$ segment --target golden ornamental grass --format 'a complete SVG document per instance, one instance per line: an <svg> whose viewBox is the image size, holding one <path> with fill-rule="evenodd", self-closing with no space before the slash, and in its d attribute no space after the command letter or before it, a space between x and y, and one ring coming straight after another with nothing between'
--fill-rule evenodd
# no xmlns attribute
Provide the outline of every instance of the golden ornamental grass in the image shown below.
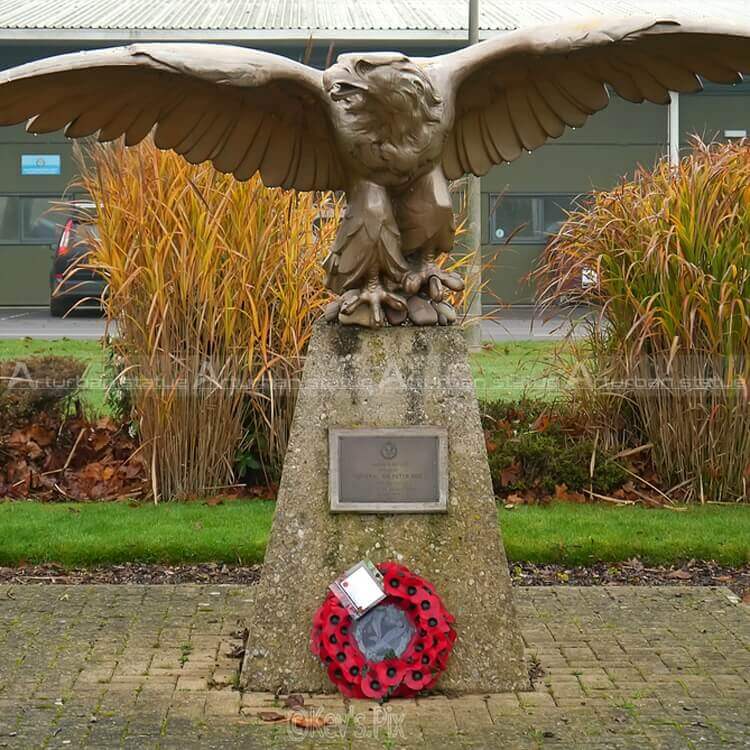
<svg viewBox="0 0 750 750"><path fill-rule="evenodd" d="M691 487L692 497L702 500L747 500L750 475L750 413L747 384L750 377L750 143L707 144L695 139L691 153L675 168L664 159L652 171L643 169L613 190L594 193L582 210L573 212L549 247L536 277L547 305L566 299L599 305L602 313L585 339L577 343L573 366L576 405L588 413L593 428L614 443L653 442L655 463L666 480ZM584 270L595 282L584 289L578 283Z"/></svg>
<svg viewBox="0 0 750 750"><path fill-rule="evenodd" d="M109 284L105 302L107 317L118 324L117 346L126 364L143 445L151 465L154 498L188 498L212 493L233 483L233 462L247 431L267 470L276 470L283 458L305 347L328 296L323 287L322 260L334 239L340 208L332 196L265 188L257 175L245 184L216 172L210 164L191 166L173 152L159 151L149 139L134 149L118 144L89 146L83 159L81 185L98 205L99 240L90 262L103 270Z"/></svg>

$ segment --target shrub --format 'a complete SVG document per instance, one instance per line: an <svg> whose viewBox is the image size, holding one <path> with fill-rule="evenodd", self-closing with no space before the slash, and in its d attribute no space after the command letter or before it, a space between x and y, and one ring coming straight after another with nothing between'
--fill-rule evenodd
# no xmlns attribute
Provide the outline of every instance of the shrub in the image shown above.
<svg viewBox="0 0 750 750"><path fill-rule="evenodd" d="M750 364L750 151L747 143L707 145L695 139L692 152L675 168L664 159L651 172L640 168L633 180L625 181L612 191L594 193L583 209L572 213L550 245L536 278L543 283L542 299L547 306L568 297L602 306L588 336L577 345L572 375L572 397L593 425L613 444L653 443L654 462L666 481L675 484L691 484L693 497L704 499L748 499L746 482L750 472L750 412L747 386ZM574 291L584 271L593 284Z"/></svg>
<svg viewBox="0 0 750 750"><path fill-rule="evenodd" d="M85 363L72 357L50 356L37 356L21 359L0 362L0 431L8 433L41 412L55 415L65 411L70 401L77 392L86 367Z"/></svg>
<svg viewBox="0 0 750 750"><path fill-rule="evenodd" d="M594 440L586 435L584 426L564 408L535 400L480 402L482 421L487 438L489 463L495 494L501 496L513 492L532 492L538 495L555 495L557 487L564 485L567 491L579 493L585 490L607 495L627 482L630 477L621 466L598 450L591 473L592 457L597 451Z"/></svg>
<svg viewBox="0 0 750 750"><path fill-rule="evenodd" d="M172 152L161 152L149 139L136 148L126 149L123 144L93 146L82 161L82 186L99 206L100 238L90 260L107 277L106 313L118 323L117 356L122 358L143 447L150 461L154 497L190 497L233 483L233 464L248 425L254 446L261 446L260 459L270 471L279 466L285 450L302 359L314 323L328 299L319 262L331 246L338 220L338 205L331 196L266 189L258 176L243 184L215 171L209 163L194 167Z"/></svg>

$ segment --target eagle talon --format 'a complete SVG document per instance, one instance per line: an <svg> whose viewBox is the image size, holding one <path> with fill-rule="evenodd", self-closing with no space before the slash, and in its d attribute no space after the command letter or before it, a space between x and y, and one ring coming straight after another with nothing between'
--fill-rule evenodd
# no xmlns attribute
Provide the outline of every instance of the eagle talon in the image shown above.
<svg viewBox="0 0 750 750"><path fill-rule="evenodd" d="M387 323L386 307L400 313L406 311L406 301L399 295L388 291L378 284L369 284L364 290L350 290L342 299L339 314L339 322L346 324L356 324L368 327L382 327ZM364 304L368 307L366 311L360 310Z"/></svg>
<svg viewBox="0 0 750 750"><path fill-rule="evenodd" d="M446 288L452 291L461 291L464 287L464 283L459 274L445 271L435 264L428 261L418 270L408 272L404 275L403 284L404 290L411 295L417 294L424 289L432 301L441 302L444 298Z"/></svg>

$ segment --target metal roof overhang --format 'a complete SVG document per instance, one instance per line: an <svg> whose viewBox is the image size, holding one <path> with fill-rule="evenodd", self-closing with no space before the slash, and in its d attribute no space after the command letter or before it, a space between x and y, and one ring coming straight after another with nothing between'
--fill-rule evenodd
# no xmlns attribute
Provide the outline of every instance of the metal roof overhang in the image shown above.
<svg viewBox="0 0 750 750"><path fill-rule="evenodd" d="M467 29L380 29L376 30L356 29L194 29L53 29L32 28L11 29L0 29L0 42L68 42L75 41L91 43L101 42L188 41L201 41L234 43L262 42L267 43L297 43L309 40L324 42L334 41L365 42L402 41L432 44L465 42L467 38ZM484 39L507 33L509 30L480 30L480 38Z"/></svg>

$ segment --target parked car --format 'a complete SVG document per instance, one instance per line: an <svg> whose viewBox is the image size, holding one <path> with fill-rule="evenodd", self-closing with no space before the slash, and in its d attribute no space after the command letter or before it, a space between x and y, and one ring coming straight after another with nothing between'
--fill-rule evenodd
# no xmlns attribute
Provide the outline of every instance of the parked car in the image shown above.
<svg viewBox="0 0 750 750"><path fill-rule="evenodd" d="M53 258L50 276L50 314L54 317L62 317L76 304L81 303L80 307L101 307L101 299L107 284L101 274L85 267L91 250L92 240L97 238L96 213L96 204L89 202L79 201L71 204L70 216L65 220L58 242L52 246Z"/></svg>
<svg viewBox="0 0 750 750"><path fill-rule="evenodd" d="M558 303L565 306L580 304L580 293L599 283L596 269L587 266L576 270L575 274L571 273L572 261L561 263L558 267L559 275L567 274L562 291L570 293L558 296ZM560 231L565 221L558 221L548 225L545 229L547 240L546 247L550 244Z"/></svg>

